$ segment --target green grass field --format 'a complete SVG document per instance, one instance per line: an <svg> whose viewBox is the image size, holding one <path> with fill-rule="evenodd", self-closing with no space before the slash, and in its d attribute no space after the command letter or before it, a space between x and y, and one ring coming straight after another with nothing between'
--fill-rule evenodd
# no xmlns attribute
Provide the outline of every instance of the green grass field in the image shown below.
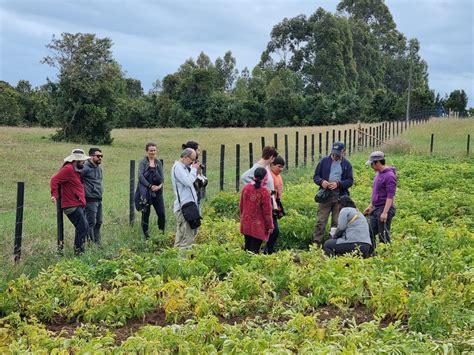
<svg viewBox="0 0 474 355"><path fill-rule="evenodd" d="M102 250L90 250L89 257L93 260L106 255L113 255L121 248L142 248L139 222L133 227L128 226L129 176L129 162L132 158L138 162L144 155L144 144L150 140L158 145L158 155L164 162L166 177L175 159L179 156L181 144L188 140L197 140L207 152L207 174L210 180L208 195L210 200L219 190L220 144L226 144L225 165L225 191L235 191L235 144L241 144L241 172L249 167L248 144L252 141L254 148L254 160L257 160L261 145L260 137L265 137L267 144L273 144L274 133L278 133L278 148L284 156L284 135L288 134L289 146L289 169L286 179L298 179L302 175L310 179L315 165L311 162L310 137L315 134L316 161L318 156L318 133L323 132L322 150L325 155L325 131L330 130L330 143L332 139L332 130L355 129L355 125L325 127L194 129L121 129L113 131L114 142L112 146L103 147L104 192L104 206L105 222L103 234L107 246ZM56 254L56 221L55 206L50 202L49 179L61 167L63 158L74 148L79 146L87 151L88 145L53 142L48 138L55 130L40 128L21 128L1 127L0 132L0 162L2 183L0 187L0 240L2 264L6 266L1 272L1 278L14 277L23 272L34 275L41 268L59 260ZM465 154L467 133L474 131L474 120L443 119L411 127L398 138L390 142L383 148L396 154L425 154L429 152L430 134L435 133L434 155L461 156ZM12 256L15 219L16 181L25 181L25 193L22 255L24 260L17 265L12 264ZM167 231L173 233L173 216L170 209L175 197L170 189L165 189L165 201L168 213ZM66 256L71 256L73 230L69 222L65 219ZM303 169L303 143L304 135L308 136L308 167ZM299 131L299 169L295 170L295 131ZM352 158L360 164L367 152L361 147ZM139 221L140 215L136 214L135 221ZM151 231L157 233L156 225Z"/></svg>

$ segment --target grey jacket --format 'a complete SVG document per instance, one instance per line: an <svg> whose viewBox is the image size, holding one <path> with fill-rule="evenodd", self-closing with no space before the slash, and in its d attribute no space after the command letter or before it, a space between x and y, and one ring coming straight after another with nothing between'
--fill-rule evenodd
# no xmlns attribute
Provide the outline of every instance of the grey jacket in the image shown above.
<svg viewBox="0 0 474 355"><path fill-rule="evenodd" d="M255 163L251 168L242 174L241 179L241 180L244 184L244 185L248 183L253 180L255 170L260 167L266 168L267 172L267 176L268 180L266 185L271 191L275 191L273 178L269 166L264 166L258 163Z"/></svg>
<svg viewBox="0 0 474 355"><path fill-rule="evenodd" d="M337 238L337 244L352 243L366 243L371 245L370 233L369 232L369 227L366 219L362 213L356 209L351 207L345 207L340 210L338 221L337 229L335 235Z"/></svg>
<svg viewBox="0 0 474 355"><path fill-rule="evenodd" d="M197 169L192 167L189 171L183 163L179 161L175 161L171 171L171 179L174 193L176 198L174 203L173 210L174 213L181 210L181 206L188 202L193 201L198 203L196 192L194 187L194 183L197 177ZM178 193L179 195L179 201L178 198Z"/></svg>
<svg viewBox="0 0 474 355"><path fill-rule="evenodd" d="M86 201L89 202L96 202L102 200L103 189L102 182L103 177L102 172L100 165L94 166L88 159L84 165L83 169L80 170L80 174L84 185Z"/></svg>

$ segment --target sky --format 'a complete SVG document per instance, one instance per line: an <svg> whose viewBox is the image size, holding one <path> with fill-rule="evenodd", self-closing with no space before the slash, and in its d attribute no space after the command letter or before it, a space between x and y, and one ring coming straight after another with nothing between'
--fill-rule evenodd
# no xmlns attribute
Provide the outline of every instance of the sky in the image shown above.
<svg viewBox="0 0 474 355"><path fill-rule="evenodd" d="M114 57L121 65L127 76L141 81L146 92L156 80L175 72L189 57L196 58L202 50L213 60L230 50L237 61L237 69L252 68L259 62L260 56L269 40L272 27L284 19L301 14L310 15L320 7L334 13L339 0L110 0L0 0L0 79L15 85L21 79L29 80L34 87L44 84L47 78L56 80L57 70L41 63L41 59L50 53L46 47L54 34L58 38L62 32L94 33L100 37L110 37L114 43L112 49ZM430 88L443 96L457 89L463 89L469 97L468 107L474 106L474 22L474 0L385 0L398 28L408 38L417 38L421 43L420 55L428 64Z"/></svg>

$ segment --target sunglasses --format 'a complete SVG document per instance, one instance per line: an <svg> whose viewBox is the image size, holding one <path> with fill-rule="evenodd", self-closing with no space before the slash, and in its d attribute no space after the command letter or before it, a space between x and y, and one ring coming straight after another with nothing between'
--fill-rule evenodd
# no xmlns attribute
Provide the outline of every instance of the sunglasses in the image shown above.
<svg viewBox="0 0 474 355"><path fill-rule="evenodd" d="M101 154L97 155L92 155L95 157L99 158L103 158L103 155Z"/></svg>

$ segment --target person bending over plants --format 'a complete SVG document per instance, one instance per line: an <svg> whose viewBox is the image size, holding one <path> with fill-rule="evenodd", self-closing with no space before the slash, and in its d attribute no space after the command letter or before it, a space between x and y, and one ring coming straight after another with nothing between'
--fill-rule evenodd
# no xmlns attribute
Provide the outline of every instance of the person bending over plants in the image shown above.
<svg viewBox="0 0 474 355"><path fill-rule="evenodd" d="M331 256L341 255L346 253L350 253L358 249L364 258L368 258L372 250L372 244L370 236L368 222L362 213L358 211L355 204L349 196L345 195L338 199L339 208L340 208L337 227L332 235L332 238L328 240L324 243L324 251L326 255Z"/></svg>
<svg viewBox="0 0 474 355"><path fill-rule="evenodd" d="M268 178L268 174L266 169L262 167L255 168L253 179L243 187L240 200L240 232L244 235L245 239L244 250L250 251L254 253L258 254L263 241L268 241L270 235L273 231L273 222L272 211L271 194L266 185Z"/></svg>

